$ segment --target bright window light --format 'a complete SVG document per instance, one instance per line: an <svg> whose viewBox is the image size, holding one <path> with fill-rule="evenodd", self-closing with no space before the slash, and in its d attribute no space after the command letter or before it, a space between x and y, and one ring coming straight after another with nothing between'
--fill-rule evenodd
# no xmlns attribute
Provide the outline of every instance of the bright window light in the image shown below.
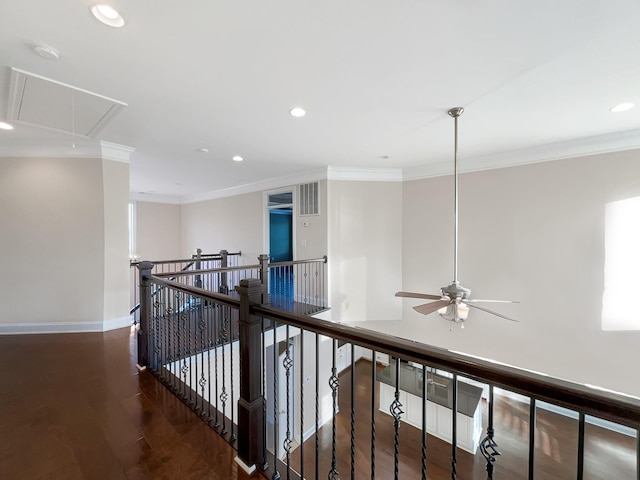
<svg viewBox="0 0 640 480"><path fill-rule="evenodd" d="M602 310L602 330L609 331L632 330L640 330L640 311L636 297L640 287L640 197L635 197L624 200L608 203L605 209L605 259L603 305Z"/></svg>

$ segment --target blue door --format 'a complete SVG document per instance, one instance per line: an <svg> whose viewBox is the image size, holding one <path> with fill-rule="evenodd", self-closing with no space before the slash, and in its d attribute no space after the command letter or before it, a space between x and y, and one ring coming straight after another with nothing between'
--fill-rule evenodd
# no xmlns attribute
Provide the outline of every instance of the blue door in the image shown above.
<svg viewBox="0 0 640 480"><path fill-rule="evenodd" d="M270 263L285 262L293 260L293 210L291 206L272 208L269 211L269 241ZM291 265L270 268L269 277L269 294L273 305L282 307L293 303L294 295L293 268Z"/></svg>

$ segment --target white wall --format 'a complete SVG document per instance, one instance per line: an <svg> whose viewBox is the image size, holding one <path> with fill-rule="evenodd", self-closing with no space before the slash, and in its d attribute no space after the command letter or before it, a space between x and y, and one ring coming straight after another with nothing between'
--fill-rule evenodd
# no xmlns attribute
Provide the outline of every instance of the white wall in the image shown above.
<svg viewBox="0 0 640 480"><path fill-rule="evenodd" d="M257 263L257 257L262 253L263 235L263 206L262 193L257 192L183 205L181 209L181 222L182 228L181 245L182 255L191 255L197 248L201 248L204 253L216 253L223 249L233 252L242 251L242 256L238 263L248 265Z"/></svg>
<svg viewBox="0 0 640 480"><path fill-rule="evenodd" d="M328 250L330 285L329 311L325 317L342 322L384 320L399 320L401 316L401 301L393 296L400 289L402 282L402 182L369 182L330 180L328 184Z"/></svg>
<svg viewBox="0 0 640 480"><path fill-rule="evenodd" d="M472 290L472 297L521 300L517 305L493 304L494 309L519 319L521 323L514 323L480 312L471 311L464 330L433 315L424 317L411 309L419 300L404 300L404 321L399 324L380 324L378 328L400 336L410 331L413 339L539 371L570 380L597 385L640 396L640 383L633 381L633 370L640 361L640 331L622 332L605 332L601 329L604 259L604 210L608 202L640 195L640 151L631 151L465 174L460 177L460 235L459 278L463 285ZM452 281L452 180L451 176L404 183L403 200L403 290L435 293ZM640 314L635 312L640 327Z"/></svg>
<svg viewBox="0 0 640 480"><path fill-rule="evenodd" d="M138 260L164 260L186 258L190 258L190 253L181 250L181 205L166 204L136 201L136 253Z"/></svg>
<svg viewBox="0 0 640 480"><path fill-rule="evenodd" d="M127 225L128 165L95 158L0 158L0 263L3 269L0 284L0 300L3 306L0 316L0 333L101 330L123 320L128 321L128 255L126 231Z"/></svg>
<svg viewBox="0 0 640 480"><path fill-rule="evenodd" d="M129 312L130 306L128 231L129 164L102 159L102 168L104 227L104 320L106 329L117 328L127 324L130 318Z"/></svg>

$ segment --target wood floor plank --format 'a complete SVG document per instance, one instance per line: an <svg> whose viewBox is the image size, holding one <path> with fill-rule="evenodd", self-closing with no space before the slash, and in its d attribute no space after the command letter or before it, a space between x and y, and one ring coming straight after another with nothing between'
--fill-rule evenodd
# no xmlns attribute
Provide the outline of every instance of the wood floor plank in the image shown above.
<svg viewBox="0 0 640 480"><path fill-rule="evenodd" d="M0 479L120 480L176 479L247 480L248 476L238 468L234 461L236 451L146 371L139 374L135 366L135 339L128 328L105 333L0 336Z"/></svg>

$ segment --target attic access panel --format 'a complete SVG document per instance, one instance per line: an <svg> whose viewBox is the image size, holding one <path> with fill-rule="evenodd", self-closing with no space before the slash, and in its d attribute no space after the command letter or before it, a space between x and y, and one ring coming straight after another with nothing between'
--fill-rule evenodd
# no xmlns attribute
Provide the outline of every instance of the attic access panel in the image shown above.
<svg viewBox="0 0 640 480"><path fill-rule="evenodd" d="M88 137L95 137L112 119L127 104L98 94L17 69L11 68L7 118L11 120L34 126L65 133Z"/></svg>

